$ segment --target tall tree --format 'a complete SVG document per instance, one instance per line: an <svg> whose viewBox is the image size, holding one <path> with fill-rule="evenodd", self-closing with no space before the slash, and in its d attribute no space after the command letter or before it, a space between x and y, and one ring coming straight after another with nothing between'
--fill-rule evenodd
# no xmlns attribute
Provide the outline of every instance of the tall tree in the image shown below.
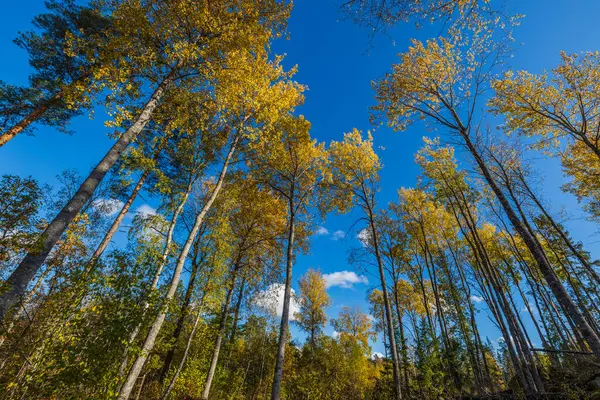
<svg viewBox="0 0 600 400"><path fill-rule="evenodd" d="M508 52L507 43L511 35L495 31L496 21L481 20L477 25L476 34L471 34L468 30L449 39L431 40L424 44L415 40L409 51L401 55L401 62L395 65L393 71L376 84L378 104L375 109L388 118L389 125L398 130L406 129L416 118L424 118L447 129L466 147L483 178L498 200L511 224L523 240L564 312L572 317L577 328L596 356L600 356L600 339L586 321L581 311L560 281L543 248L535 236L528 230L525 222L519 215L509 196L502 188L490 169L489 165L477 144L482 134L475 123L477 102L491 83L492 76Z"/></svg>
<svg viewBox="0 0 600 400"><path fill-rule="evenodd" d="M298 284L300 289L299 300L300 310L294 315L295 321L300 327L303 330L309 334L309 342L314 350L317 338L322 332L327 320L325 309L330 306L331 300L326 291L326 284L322 274L318 271L310 269L301 277Z"/></svg>
<svg viewBox="0 0 600 400"><path fill-rule="evenodd" d="M361 210L367 223L365 238L365 245L371 248L377 264L383 296L383 301L387 331L393 363L393 368L395 396L399 400L402 396L401 389L399 364L391 306L391 301L386 281L383 258L381 254L379 232L376 220L376 202L375 195L378 189L379 171L381 167L377 156L373 149L372 138L363 139L359 131L355 130L344 135L344 142L332 142L330 148L334 197L343 202L341 208L346 208L352 205L358 206Z"/></svg>
<svg viewBox="0 0 600 400"><path fill-rule="evenodd" d="M284 288L283 307L279 332L279 340L271 396L272 400L279 400L281 396L281 388L290 314L292 272L296 249L303 239L302 234L309 222L310 207L325 206L324 202L318 202L326 171L326 152L322 144L318 144L309 135L310 123L303 118L290 116L276 124L272 133L264 136L253 145L253 157L255 161L256 179L275 192L285 201L288 215L288 226L286 234L285 284ZM299 226L305 228L300 231Z"/></svg>

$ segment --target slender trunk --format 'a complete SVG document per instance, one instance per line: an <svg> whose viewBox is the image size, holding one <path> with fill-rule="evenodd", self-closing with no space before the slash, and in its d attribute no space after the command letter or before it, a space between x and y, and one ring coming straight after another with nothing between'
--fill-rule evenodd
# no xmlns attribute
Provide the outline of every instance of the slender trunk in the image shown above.
<svg viewBox="0 0 600 400"><path fill-rule="evenodd" d="M87 264L85 272L87 274L92 270L110 243L112 239L126 215L129 211L133 203L137 197L150 173L153 170L149 168L144 171L135 186L128 199L122 207L103 239L97 247ZM156 161L161 151L164 144L164 140L155 151L152 159Z"/></svg>
<svg viewBox="0 0 600 400"><path fill-rule="evenodd" d="M382 290L387 331L391 355L392 355L393 371L395 398L399 400L402 399L402 392L400 380L400 376L398 355L393 326L393 321L389 297L386 283L383 263L380 251L378 238L373 211L370 204L366 204L367 213L377 262ZM367 198L366 193L365 194L365 198Z"/></svg>
<svg viewBox="0 0 600 400"><path fill-rule="evenodd" d="M82 184L72 198L48 226L40 238L35 250L28 253L19 265L12 273L6 282L6 289L0 298L0 321L24 295L28 285L41 267L43 263L70 223L89 200L104 177L127 147L143 129L150 119L160 100L167 89L175 79L177 68L174 68L158 86L132 126L122 135Z"/></svg>
<svg viewBox="0 0 600 400"><path fill-rule="evenodd" d="M187 189L177 207L173 213L169 226L165 243L162 254L161 261L156 270L154 276L149 292L149 294L155 290L163 270L166 265L171 249L174 231L179 216L183 210L193 186L194 179L190 178ZM130 346L131 346L139 334L145 314L150 305L147 300L144 303L142 317L131 333L128 339L127 344L123 351L123 359L119 371L119 377L122 377L125 373L129 360L128 354Z"/></svg>
<svg viewBox="0 0 600 400"><path fill-rule="evenodd" d="M289 311L291 294L292 269L293 265L295 230L295 209L293 200L290 199L289 204L289 213L290 211L287 243L286 262L286 275L282 315L281 319L278 346L271 396L271 400L279 400L281 396L281 387L283 375L283 370L285 347L288 340Z"/></svg>
<svg viewBox="0 0 600 400"><path fill-rule="evenodd" d="M162 397L161 396L161 400L166 400L170 394L178 377L182 370L185 364L198 325L201 318L203 307L204 298L208 289L208 281L202 297L202 298L199 304L195 320L191 331L187 341L185 349L177 369Z"/></svg>
<svg viewBox="0 0 600 400"><path fill-rule="evenodd" d="M560 303L566 314L570 316L583 337L596 357L600 359L600 339L591 328L582 314L554 272L546 257L542 248L537 244L535 239L530 234L511 206L508 200L500 188L495 181L482 158L470 139L466 131L461 130L461 134L467 147L473 156L485 179L492 190L500 202L508 218L515 229L519 234L528 248L536 262L543 276L558 302Z"/></svg>
<svg viewBox="0 0 600 400"><path fill-rule="evenodd" d="M244 277L241 282L237 300L235 307L235 311L234 316L233 323L231 331L229 338L229 342L234 342L237 331L237 327L239 320L239 316L243 299L244 292L246 280Z"/></svg>
<svg viewBox="0 0 600 400"><path fill-rule="evenodd" d="M404 381L404 393L407 398L410 398L409 380L408 371L408 360L406 340L404 329L403 320L403 313L400 304L398 296L397 286L398 280L394 277L393 279L395 288L393 292L394 296L394 300L398 321L400 337L400 342L402 358L402 366Z"/></svg>
<svg viewBox="0 0 600 400"><path fill-rule="evenodd" d="M185 262L198 232L207 214L220 191L227 173L227 170L240 136L238 133L233 141L225 160L216 185L206 203L196 217L195 222L189 235L178 258L171 282L163 304L158 314L152 324L144 342L140 353L134 362L120 391L118 398L120 400L127 400L144 365L153 347L159 332L166 317L168 303L170 302L175 294Z"/></svg>
<svg viewBox="0 0 600 400"><path fill-rule="evenodd" d="M163 366L158 379L161 384L164 380L171 366L179 338L183 330L184 324L188 314L192 296L195 287L195 283L199 267L201 262L198 258L198 244L199 240L196 240L194 248L194 253L192 269L181 309L172 336L172 346L168 351L163 362Z"/></svg>
<svg viewBox="0 0 600 400"><path fill-rule="evenodd" d="M529 186L521 173L519 173L519 178L530 197L538 207L567 246L575 256L581 263L596 282L598 284L600 284L600 277L589 262L575 246L564 230L559 225L545 208Z"/></svg>
<svg viewBox="0 0 600 400"><path fill-rule="evenodd" d="M225 334L226 324L229 311L229 308L233 294L238 266L235 266L231 278L231 287L227 291L226 299L224 304L220 321L219 329L214 348L209 369L202 394L201 399L206 400L208 399L212 383L218 362L222 341Z"/></svg>

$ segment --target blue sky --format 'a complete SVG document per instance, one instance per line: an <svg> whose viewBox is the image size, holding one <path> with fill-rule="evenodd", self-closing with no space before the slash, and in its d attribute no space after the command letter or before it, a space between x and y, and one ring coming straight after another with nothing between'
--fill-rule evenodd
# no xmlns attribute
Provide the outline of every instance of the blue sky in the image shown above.
<svg viewBox="0 0 600 400"><path fill-rule="evenodd" d="M436 36L439 30L427 26L417 31L412 24L403 24L389 32L389 37L377 36L374 48L369 45L369 31L346 21L337 11L335 0L297 0L289 25L290 40L281 40L274 44L275 53L286 54L285 65L289 67L297 64L300 69L295 79L309 87L304 106L299 110L312 124L312 135L321 141L339 140L343 133L355 127L364 130L370 129L368 107L374 104L371 81L383 75L397 59L397 54L406 50L410 38L425 39ZM508 0L509 7L515 12L526 15L514 36L519 44L512 62L513 68L539 72L553 67L559 62L559 51L576 52L600 49L600 24L596 21L600 11L600 2L592 0L583 1L541 0ZM44 183L54 183L56 175L66 168L75 168L84 176L111 146L102 123L106 116L102 109L97 109L95 119L91 121L84 117L77 118L71 125L74 135L65 135L49 128L40 127L34 136L18 137L0 149L0 173L34 177ZM413 162L413 155L421 145L421 136L436 134L416 128L396 134L383 126L374 131L375 142L384 165L381 180L382 191L377 198L381 207L396 198L396 189L414 185L418 170ZM44 10L43 0L4 0L0 17L0 46L4 60L0 65L0 78L10 83L25 84L30 70L25 53L11 42L20 30L29 30L31 18ZM294 282L308 267L319 268L325 274L354 269L347 263L348 251L359 244L355 237L357 231L349 232L345 239L333 240L333 233L339 231L348 232L358 213L342 216L330 216L323 224L329 233L313 237L310 254L299 257L294 269ZM600 255L595 227L583 220L583 215L574 198L560 192L559 185L565 181L556 162L535 161L546 178L543 188L545 196L555 211L564 206L574 217L568 225L575 237L583 241L596 257ZM359 306L366 310L365 297L367 291L377 285L377 277L374 271L364 274L370 283L358 282L350 288L335 286L328 290L334 302L327 313L333 318L342 306ZM483 333L493 339L499 336L488 322L483 309L479 319L484 326ZM374 344L374 351L382 351L381 340ZM294 335L300 337L297 328L293 328ZM141 206L143 202L137 202L135 207Z"/></svg>

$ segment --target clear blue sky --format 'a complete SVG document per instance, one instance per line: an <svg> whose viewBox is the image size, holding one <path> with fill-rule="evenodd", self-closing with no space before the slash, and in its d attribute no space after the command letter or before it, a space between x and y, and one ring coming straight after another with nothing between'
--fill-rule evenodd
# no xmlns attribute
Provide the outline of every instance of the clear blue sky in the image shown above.
<svg viewBox="0 0 600 400"><path fill-rule="evenodd" d="M309 87L305 104L300 110L312 124L312 135L321 141L329 142L355 127L364 130L370 129L368 107L373 104L372 80L384 74L397 59L397 54L406 50L410 38L426 39L435 36L439 31L427 27L417 30L408 23L389 32L391 37L377 36L374 47L369 47L369 32L347 21L337 12L335 0L297 0L289 25L290 40L276 42L275 52L287 54L285 62L288 67L298 64L299 70L296 79ZM519 46L511 63L514 68L537 72L554 67L559 62L559 51L575 52L600 49L600 25L597 20L600 10L600 2L592 0L567 1L561 0L507 0L511 9L526 16L515 34ZM102 123L106 115L99 108L93 121L81 116L72 123L75 135L69 136L48 128L40 128L34 137L18 137L0 150L0 173L31 176L45 183L54 183L56 175L66 168L75 168L84 176L112 144ZM383 206L396 198L396 189L414 185L418 171L413 162L413 155L419 148L422 136L433 134L415 128L402 133L395 133L386 128L378 128L373 135L384 165L378 202ZM0 78L10 83L26 84L29 70L26 54L11 42L19 31L29 29L32 16L44 11L43 0L4 0L0 17L0 45L3 61L0 65ZM330 216L324 224L330 234L314 237L310 254L299 258L294 270L295 281L308 267L319 268L325 273L354 269L347 262L348 250L360 244L355 240L356 231L349 233L347 240L332 240L332 233L338 230L347 231L358 214L344 216ZM596 256L600 255L597 237L592 236L598 229L585 222L576 201L558 190L564 180L557 163L544 161L537 164L547 177L543 188L555 211L564 205L575 219L568 225L575 237L583 241ZM359 306L366 310L365 293L377 284L375 272L366 274L370 284L357 284L352 288L333 287L328 290L334 301L328 313L333 318L342 306ZM499 336L486 320L484 309L479 319L484 326L483 333L494 339ZM374 345L374 350L382 351L381 341Z"/></svg>

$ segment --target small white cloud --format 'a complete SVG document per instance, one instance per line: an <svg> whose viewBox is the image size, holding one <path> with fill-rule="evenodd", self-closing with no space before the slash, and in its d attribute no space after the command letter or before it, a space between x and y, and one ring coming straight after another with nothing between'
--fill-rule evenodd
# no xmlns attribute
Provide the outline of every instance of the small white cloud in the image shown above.
<svg viewBox="0 0 600 400"><path fill-rule="evenodd" d="M474 302L475 303L480 303L484 301L484 299L482 297L474 295L471 295L470 300Z"/></svg>
<svg viewBox="0 0 600 400"><path fill-rule="evenodd" d="M285 289L285 285L281 283L273 283L266 289L257 294L254 299L254 304L266 311L274 315L281 316L283 311L283 302ZM295 292L292 288L291 293L289 316L293 322L295 313L299 312L300 308L295 297Z"/></svg>
<svg viewBox="0 0 600 400"><path fill-rule="evenodd" d="M102 198L92 201L92 207L96 210L102 214L106 216L113 216L123 207L124 203L120 200L116 199L111 199Z"/></svg>
<svg viewBox="0 0 600 400"><path fill-rule="evenodd" d="M315 232L315 235L320 236L328 235L329 233L329 232L325 227L321 226L320 227L319 226Z"/></svg>
<svg viewBox="0 0 600 400"><path fill-rule="evenodd" d="M139 215L143 217L147 217L152 216L157 214L156 209L155 209L147 204L143 204L137 208L135 212Z"/></svg>
<svg viewBox="0 0 600 400"><path fill-rule="evenodd" d="M335 241L337 241L341 239L345 238L345 234L344 231L340 230L336 230L333 234L331 239Z"/></svg>
<svg viewBox="0 0 600 400"><path fill-rule="evenodd" d="M365 228L358 232L357 237L358 239L361 243L363 247L366 247L368 244L370 240L370 235L369 231Z"/></svg>
<svg viewBox="0 0 600 400"><path fill-rule="evenodd" d="M371 356L372 359L374 360L378 358L380 359L384 358L384 355L380 352L373 352Z"/></svg>
<svg viewBox="0 0 600 400"><path fill-rule="evenodd" d="M351 271L342 271L338 272L334 272L329 274L324 274L323 277L325 281L326 288L337 286L344 288L352 288L354 284L362 283L364 284L368 284L368 280L365 276L359 275Z"/></svg>
<svg viewBox="0 0 600 400"><path fill-rule="evenodd" d="M335 339L339 338L340 333L335 330L333 330L331 334L331 336L334 340Z"/></svg>

